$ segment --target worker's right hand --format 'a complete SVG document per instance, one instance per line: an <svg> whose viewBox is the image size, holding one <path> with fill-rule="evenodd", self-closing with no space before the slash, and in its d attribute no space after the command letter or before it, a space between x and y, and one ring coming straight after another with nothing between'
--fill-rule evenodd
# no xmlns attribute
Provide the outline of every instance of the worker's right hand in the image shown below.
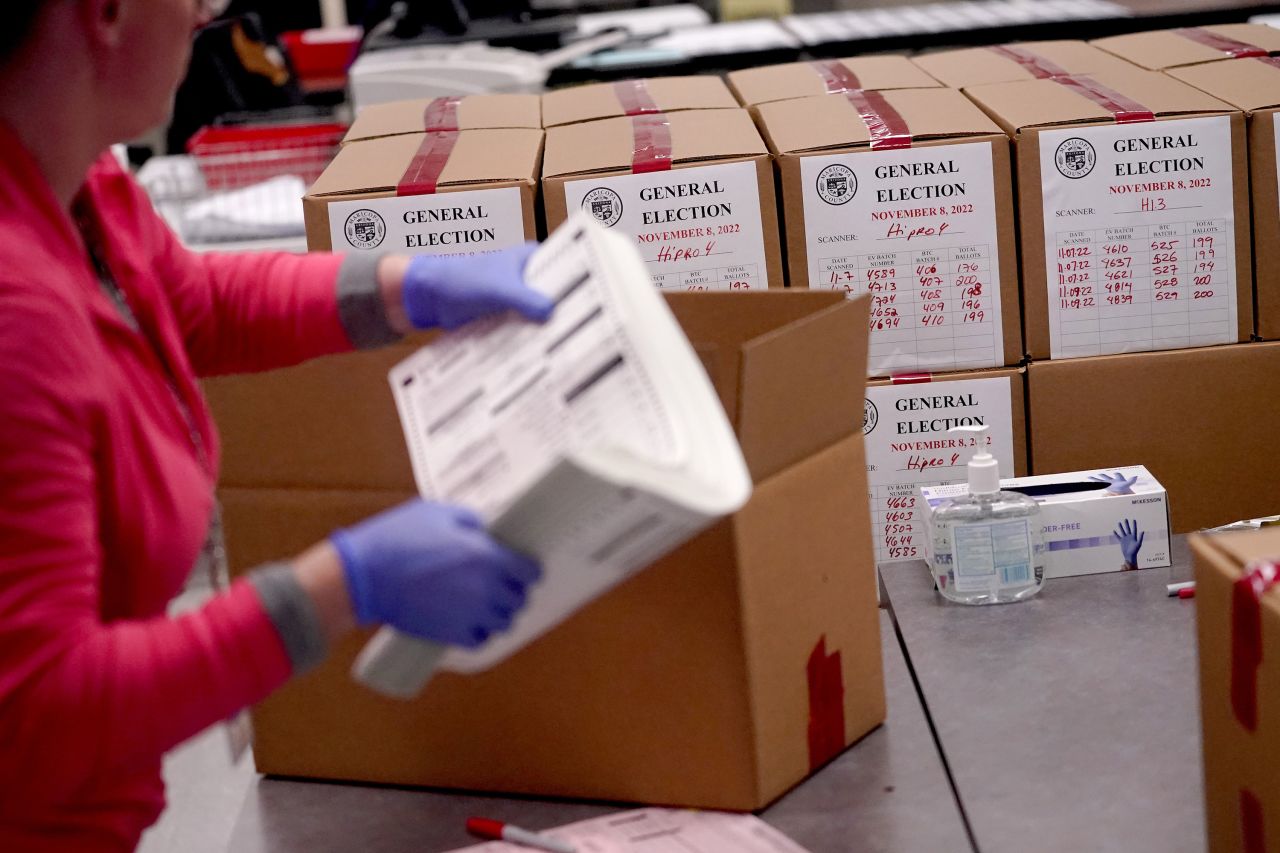
<svg viewBox="0 0 1280 853"><path fill-rule="evenodd" d="M536 562L499 544L486 531L479 516L464 507L415 499L330 536L341 558L354 611L360 624L387 624L420 638L471 649L484 643L492 633L505 631L525 602L527 587L539 579L542 571Z"/></svg>

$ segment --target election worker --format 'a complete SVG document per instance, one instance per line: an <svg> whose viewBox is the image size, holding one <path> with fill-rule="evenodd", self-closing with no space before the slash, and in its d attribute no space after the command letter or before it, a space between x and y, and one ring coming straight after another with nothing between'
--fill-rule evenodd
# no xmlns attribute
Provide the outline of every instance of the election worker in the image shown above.
<svg viewBox="0 0 1280 853"><path fill-rule="evenodd" d="M220 446L196 376L265 369L388 340L415 327L456 327L478 316L511 309L544 320L552 305L522 282L526 247L477 260L397 257L374 261L321 254L193 254L178 242L106 148L165 122L197 28L226 3L195 0L27 0L6 5L0 36L0 851L130 851L164 807L161 761L164 751L265 696L320 659L334 639L358 624L386 623L423 638L472 648L508 625L540 571L535 563L496 544L469 510L414 500L335 535L288 562L259 567L193 612L170 618L165 606L197 564L215 561L220 552L214 490Z"/></svg>

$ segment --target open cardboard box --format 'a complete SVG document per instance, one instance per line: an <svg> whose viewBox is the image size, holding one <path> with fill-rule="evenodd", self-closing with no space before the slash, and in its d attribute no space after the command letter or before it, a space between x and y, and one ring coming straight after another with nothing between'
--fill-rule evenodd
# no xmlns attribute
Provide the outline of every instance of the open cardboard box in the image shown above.
<svg viewBox="0 0 1280 853"><path fill-rule="evenodd" d="M414 702L390 701L352 682L348 670L367 633L347 638L321 667L289 684L254 710L258 771L279 775L742 810L764 807L881 722L885 707L860 418L865 371L867 304L830 293L779 292L752 294L672 294L667 299L698 352L734 425L756 485L748 506L577 613L555 630L494 668L471 678L441 673ZM412 496L410 467L385 374L417 341L377 352L331 357L273 373L213 380L205 384L227 448L221 497L233 572L295 554L330 531Z"/></svg>

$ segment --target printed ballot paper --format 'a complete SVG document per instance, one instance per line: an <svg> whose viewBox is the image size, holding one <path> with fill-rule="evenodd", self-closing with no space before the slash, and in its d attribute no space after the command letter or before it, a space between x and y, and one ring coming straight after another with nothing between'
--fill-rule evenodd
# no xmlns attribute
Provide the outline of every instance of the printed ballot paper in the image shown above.
<svg viewBox="0 0 1280 853"><path fill-rule="evenodd" d="M804 849L760 819L749 814L647 808L623 812L570 824L541 834L570 845L579 853L715 853L808 853ZM454 853L527 853L531 848L503 841L486 843L465 848Z"/></svg>
<svg viewBox="0 0 1280 853"><path fill-rule="evenodd" d="M389 377L406 436L418 489L425 498L465 504L483 513L497 539L543 562L544 576L510 630L477 650L445 649L383 628L355 661L356 678L390 696L416 695L437 665L461 673L486 669L542 635L583 605L679 545L717 519L742 507L751 493L750 476L728 419L695 353L650 279L634 243L599 226L588 214L577 214L556 231L530 259L525 275L530 285L556 299L553 319L541 325L510 317L488 319L443 336L394 368Z"/></svg>

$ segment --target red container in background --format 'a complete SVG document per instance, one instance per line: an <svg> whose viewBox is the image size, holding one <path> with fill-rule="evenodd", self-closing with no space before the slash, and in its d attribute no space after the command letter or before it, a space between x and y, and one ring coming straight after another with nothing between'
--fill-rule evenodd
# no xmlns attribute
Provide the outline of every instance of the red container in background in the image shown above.
<svg viewBox="0 0 1280 853"><path fill-rule="evenodd" d="M308 184L314 182L336 153L348 126L338 123L312 123L304 124L252 125L201 128L187 143L187 151L196 161L204 178L207 189L213 191L234 189L258 183L282 175L298 175Z"/></svg>
<svg viewBox="0 0 1280 853"><path fill-rule="evenodd" d="M347 70L356 57L363 32L361 28L355 26L329 29L316 29L286 32L280 36L280 41L289 58L300 85L304 90L337 89L345 86Z"/></svg>

